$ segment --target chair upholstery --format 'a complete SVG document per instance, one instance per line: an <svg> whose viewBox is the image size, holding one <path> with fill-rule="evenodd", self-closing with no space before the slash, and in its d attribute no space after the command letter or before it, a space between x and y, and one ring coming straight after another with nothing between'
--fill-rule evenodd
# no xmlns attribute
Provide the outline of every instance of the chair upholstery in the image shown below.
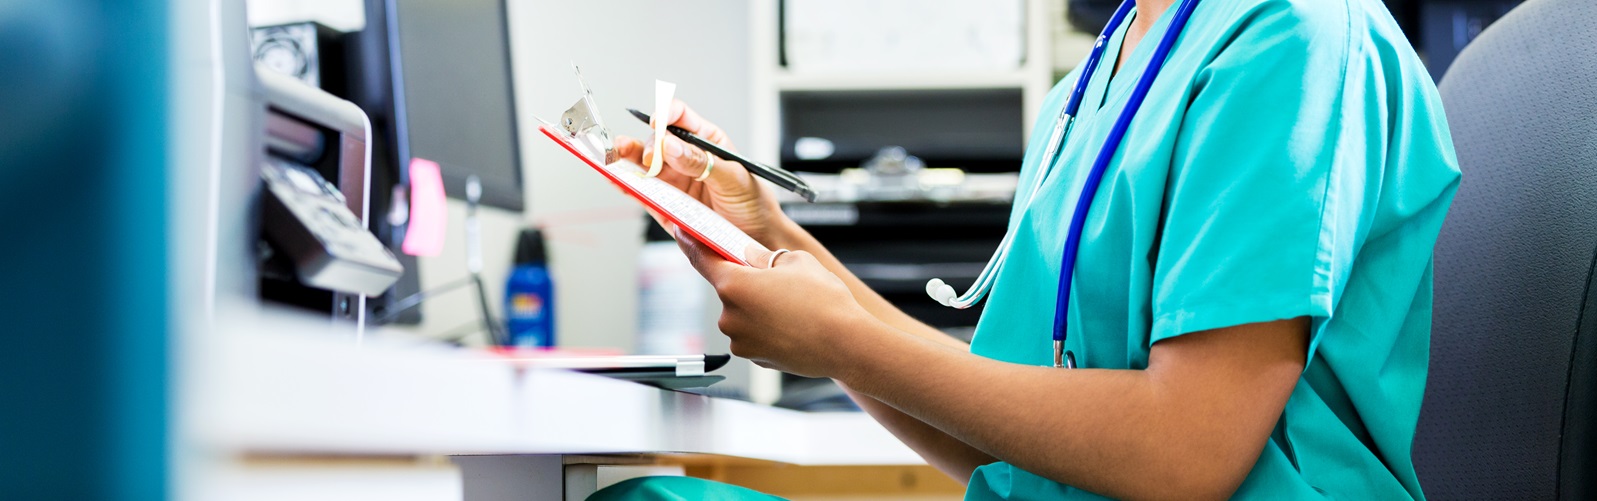
<svg viewBox="0 0 1597 501"><path fill-rule="evenodd" d="M1597 251L1597 0L1529 0L1492 25L1461 53L1441 82L1440 89L1464 177L1435 250L1436 297L1429 377L1413 457L1425 492L1432 499L1597 499L1597 320L1597 289L1593 282Z"/></svg>

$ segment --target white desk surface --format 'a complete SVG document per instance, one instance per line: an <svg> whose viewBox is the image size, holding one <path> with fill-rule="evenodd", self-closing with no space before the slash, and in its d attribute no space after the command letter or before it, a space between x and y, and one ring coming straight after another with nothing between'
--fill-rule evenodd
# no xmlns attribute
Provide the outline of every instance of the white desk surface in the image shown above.
<svg viewBox="0 0 1597 501"><path fill-rule="evenodd" d="M659 389L590 375L560 371L518 369L506 363L475 358L461 352L430 347L396 346L370 340L358 346L350 339L333 336L253 332L230 332L211 336L193 336L179 349L178 400L184 435L190 443L208 450L266 454L397 455L646 453L667 452L722 455L803 465L913 465L925 462L863 413L806 413Z"/></svg>

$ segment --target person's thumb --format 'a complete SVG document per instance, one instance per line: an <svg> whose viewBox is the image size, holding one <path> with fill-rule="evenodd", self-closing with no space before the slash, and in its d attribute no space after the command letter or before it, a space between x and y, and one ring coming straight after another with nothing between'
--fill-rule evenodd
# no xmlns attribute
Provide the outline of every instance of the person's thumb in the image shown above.
<svg viewBox="0 0 1597 501"><path fill-rule="evenodd" d="M775 251L769 250L757 244L750 244L745 251L745 259L751 267L758 268L766 268L771 258Z"/></svg>
<svg viewBox="0 0 1597 501"><path fill-rule="evenodd" d="M618 159L623 160L627 160L643 166L643 160L644 146L641 141L628 136L620 135L614 138L614 151Z"/></svg>
<svg viewBox="0 0 1597 501"><path fill-rule="evenodd" d="M692 266L713 285L719 284L723 276L740 265L726 260L707 245L700 242L679 227L675 231L675 237L679 246L689 260Z"/></svg>

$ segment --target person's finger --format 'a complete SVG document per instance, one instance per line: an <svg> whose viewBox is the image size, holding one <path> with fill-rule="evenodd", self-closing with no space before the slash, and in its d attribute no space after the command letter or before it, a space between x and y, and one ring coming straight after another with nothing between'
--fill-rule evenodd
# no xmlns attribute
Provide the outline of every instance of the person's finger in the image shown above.
<svg viewBox="0 0 1597 501"><path fill-rule="evenodd" d="M658 179L693 197L698 198L706 187L704 184L695 182L694 177L685 175L677 171L675 167L664 169L656 175ZM635 162L641 167L647 161L652 159L654 152L650 141L642 141L642 148L643 152L640 159Z"/></svg>
<svg viewBox="0 0 1597 501"><path fill-rule="evenodd" d="M708 153L697 147L691 145L676 136L668 135L663 146L667 165L677 172L692 179L696 179L703 174L708 163L707 158Z"/></svg>
<svg viewBox="0 0 1597 501"><path fill-rule="evenodd" d="M654 134L651 133L648 137L642 140L642 151L638 163L641 166L647 166L659 152L656 151L654 138ZM663 158L662 160L668 160Z"/></svg>
<svg viewBox="0 0 1597 501"><path fill-rule="evenodd" d="M643 144L643 153L640 157L640 165L645 165L649 162L652 162L655 155L660 154L664 163L673 170L690 178L696 177L701 173L704 162L704 153L699 149L672 135L667 135L662 143L663 152L655 152L652 134L650 140Z"/></svg>
<svg viewBox="0 0 1597 501"><path fill-rule="evenodd" d="M697 148L690 145L673 135L668 134L662 143L664 161L669 167L685 175L697 176L702 167L703 159L702 152Z"/></svg>
<svg viewBox="0 0 1597 501"><path fill-rule="evenodd" d="M713 285L720 285L727 275L732 272L741 265L732 262L725 259L708 246L701 243L678 228L675 234L677 242L693 267Z"/></svg>
<svg viewBox="0 0 1597 501"><path fill-rule="evenodd" d="M735 150L728 135L719 127L713 123L705 119L679 99L674 99L668 113L668 124L674 125L730 150Z"/></svg>
<svg viewBox="0 0 1597 501"><path fill-rule="evenodd" d="M623 135L617 135L614 140L614 151L618 159L630 161L641 165L643 161L644 144L637 139Z"/></svg>
<svg viewBox="0 0 1597 501"><path fill-rule="evenodd" d="M744 166L737 162L717 157L710 161L711 154L674 136L668 136L663 147L665 154L663 158L671 170L690 180L698 180L705 172L706 168L710 169L710 175L702 181L717 186L721 189L746 189L751 177Z"/></svg>
<svg viewBox="0 0 1597 501"><path fill-rule="evenodd" d="M704 173L706 166L710 166L711 172L704 182L717 186L720 191L746 189L753 178L740 163L718 157L707 159L711 154L668 133L663 143L665 163L674 170L687 178L696 180ZM717 126L699 115L679 99L674 99L667 114L668 123L684 129L731 151L736 150L726 133ZM652 138L646 148L652 145ZM645 159L652 158L646 155Z"/></svg>
<svg viewBox="0 0 1597 501"><path fill-rule="evenodd" d="M662 170L657 177L686 192L700 172L689 174L682 172L683 168L678 166L684 161L680 159L673 159L669 154L673 149L667 146L668 155L661 159L669 168ZM644 141L642 145L643 152L637 163L641 166L647 164L654 156L652 141ZM670 136L670 140L681 141ZM679 150L677 156L683 156ZM690 152L687 156L691 156Z"/></svg>
<svg viewBox="0 0 1597 501"><path fill-rule="evenodd" d="M657 177L661 180L683 191L691 193L689 189L693 183L693 178L676 171L673 167L661 171Z"/></svg>
<svg viewBox="0 0 1597 501"><path fill-rule="evenodd" d="M675 224L648 206L644 206L643 208L650 217L663 229L674 238L677 233L677 228Z"/></svg>
<svg viewBox="0 0 1597 501"><path fill-rule="evenodd" d="M750 244L745 251L745 258L751 267L760 268L767 268L767 263L770 262L771 256L775 251L770 250L758 245Z"/></svg>

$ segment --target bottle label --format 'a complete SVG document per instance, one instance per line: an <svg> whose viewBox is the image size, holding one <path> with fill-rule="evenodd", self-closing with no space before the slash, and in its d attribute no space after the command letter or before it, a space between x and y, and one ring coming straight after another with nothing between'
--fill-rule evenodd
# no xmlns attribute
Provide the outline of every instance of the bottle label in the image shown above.
<svg viewBox="0 0 1597 501"><path fill-rule="evenodd" d="M511 295L510 308L510 316L519 319L536 319L542 317L544 309L545 301L539 295L531 293L519 293Z"/></svg>

